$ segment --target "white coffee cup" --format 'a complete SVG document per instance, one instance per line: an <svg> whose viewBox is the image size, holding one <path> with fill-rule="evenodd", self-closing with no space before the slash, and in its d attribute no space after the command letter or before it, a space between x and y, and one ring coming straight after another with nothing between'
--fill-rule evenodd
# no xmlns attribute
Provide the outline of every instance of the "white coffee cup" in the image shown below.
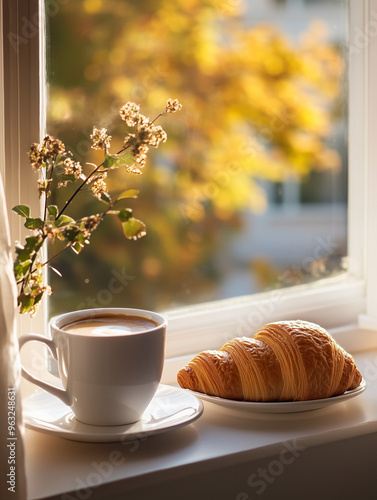
<svg viewBox="0 0 377 500"><path fill-rule="evenodd" d="M162 376L167 320L161 315L154 312L128 308L101 308L97 309L83 310L62 314L52 319L49 324L51 338L32 333L24 335L19 339L20 350L27 341L39 341L45 343L58 363L60 379L64 389L59 388L36 377L22 366L22 374L26 379L61 399L66 404L71 407L78 421L88 424L102 426L122 425L132 423L139 420L156 392ZM123 323L134 317L140 318L142 323L146 320L148 325L138 324L139 331L135 331L132 325L129 330ZM87 330L81 329L85 322ZM121 325L117 327L119 320Z"/></svg>

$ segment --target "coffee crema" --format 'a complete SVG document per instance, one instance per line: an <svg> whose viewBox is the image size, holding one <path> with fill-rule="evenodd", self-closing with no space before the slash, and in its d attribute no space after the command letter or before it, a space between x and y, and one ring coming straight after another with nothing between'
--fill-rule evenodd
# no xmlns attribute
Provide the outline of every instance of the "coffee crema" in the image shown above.
<svg viewBox="0 0 377 500"><path fill-rule="evenodd" d="M122 335L133 334L147 331L153 329L159 325L151 319L138 316L118 315L104 315L86 318L67 324L61 330L71 333L82 335L93 336Z"/></svg>

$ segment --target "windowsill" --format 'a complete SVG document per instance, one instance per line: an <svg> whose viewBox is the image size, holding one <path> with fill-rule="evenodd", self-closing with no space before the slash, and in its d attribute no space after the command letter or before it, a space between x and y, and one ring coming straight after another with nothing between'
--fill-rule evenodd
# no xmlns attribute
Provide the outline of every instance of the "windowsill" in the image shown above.
<svg viewBox="0 0 377 500"><path fill-rule="evenodd" d="M377 350L353 354L367 384L365 392L356 398L322 409L303 413L279 415L245 414L206 403L203 414L197 421L183 428L135 442L102 444L73 442L27 429L25 439L29 500L48 498L134 499L153 498L192 498L193 491L212 491L201 498L231 498L235 500L247 500L268 485L270 496L275 489L286 486L300 467L305 467L298 473L305 489L305 498L312 498L309 493L317 490L307 481L315 468L324 467L324 471L316 477L316 485L326 480L326 470L335 475L331 454L346 446L347 450L336 456L343 474L352 456L359 468L355 480L360 488L361 464L364 456L370 466L362 469L364 474L369 474L370 484L374 481L372 462L368 456L368 446L376 448L377 426ZM118 461L109 468L103 465L102 476L97 472L116 449ZM347 493L353 489L347 483ZM264 469L268 475L261 479Z"/></svg>

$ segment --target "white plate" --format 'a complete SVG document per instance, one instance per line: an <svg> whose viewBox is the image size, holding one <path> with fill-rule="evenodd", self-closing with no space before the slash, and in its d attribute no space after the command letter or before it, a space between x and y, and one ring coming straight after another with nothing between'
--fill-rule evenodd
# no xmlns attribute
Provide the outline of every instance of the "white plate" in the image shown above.
<svg viewBox="0 0 377 500"><path fill-rule="evenodd" d="M199 418L203 411L203 403L193 395L182 389L160 384L155 396L145 412L141 420L132 424L121 426L111 426L105 427L88 425L77 421L71 409L57 398L44 391L33 394L23 400L23 416L25 425L34 430L55 435L71 440L89 442L114 442L134 440L155 434L172 430L188 424Z"/></svg>
<svg viewBox="0 0 377 500"><path fill-rule="evenodd" d="M264 413L288 413L303 412L317 409L329 406L338 403L346 401L362 393L366 389L366 384L363 379L358 387L352 390L348 391L341 395L335 396L329 398L313 400L303 401L275 402L251 402L227 399L208 395L193 391L188 391L203 400L232 409L246 411Z"/></svg>

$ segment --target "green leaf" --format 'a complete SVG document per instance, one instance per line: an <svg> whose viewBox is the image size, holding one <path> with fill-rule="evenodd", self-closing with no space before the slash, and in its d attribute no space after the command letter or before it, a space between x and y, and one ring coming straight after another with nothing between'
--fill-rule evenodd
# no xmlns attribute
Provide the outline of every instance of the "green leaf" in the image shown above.
<svg viewBox="0 0 377 500"><path fill-rule="evenodd" d="M25 223L24 226L29 229L35 229L43 227L44 223L44 221L40 218L27 218Z"/></svg>
<svg viewBox="0 0 377 500"><path fill-rule="evenodd" d="M64 228L60 234L60 239L70 243L73 243L77 241L80 241L82 237L82 231L78 226L74 225L69 225Z"/></svg>
<svg viewBox="0 0 377 500"><path fill-rule="evenodd" d="M35 254L35 250L32 248L27 248L26 246L23 248L16 248L17 259L21 262L23 262L31 259L32 254Z"/></svg>
<svg viewBox="0 0 377 500"><path fill-rule="evenodd" d="M55 227L62 227L75 222L76 221L72 218L66 215L62 215L57 219L55 221Z"/></svg>
<svg viewBox="0 0 377 500"><path fill-rule="evenodd" d="M132 217L132 210L128 208L126 209L120 210L118 214L117 215L121 222L124 222L128 220Z"/></svg>
<svg viewBox="0 0 377 500"><path fill-rule="evenodd" d="M30 268L32 261L30 260L23 262L19 262L17 259L14 264L14 273L16 281L18 281L22 279L27 273Z"/></svg>
<svg viewBox="0 0 377 500"><path fill-rule="evenodd" d="M44 241L40 235L37 236L31 236L26 238L26 243L25 248L33 249L38 245Z"/></svg>
<svg viewBox="0 0 377 500"><path fill-rule="evenodd" d="M49 205L47 208L49 215L54 219L55 219L58 213L58 207L55 205Z"/></svg>
<svg viewBox="0 0 377 500"><path fill-rule="evenodd" d="M104 192L102 194L101 192L101 197L100 199L105 202L110 204L111 202L111 198L109 194L110 193Z"/></svg>
<svg viewBox="0 0 377 500"><path fill-rule="evenodd" d="M21 313L25 313L27 312L33 307L34 303L34 298L30 295L20 294L18 297L18 303L20 306L20 311Z"/></svg>
<svg viewBox="0 0 377 500"><path fill-rule="evenodd" d="M34 305L36 305L42 298L44 294L44 292L43 292L39 293L39 294L35 296L34 301Z"/></svg>
<svg viewBox="0 0 377 500"><path fill-rule="evenodd" d="M54 177L57 181L64 182L68 181L69 182L74 182L76 181L78 177L75 173L67 174L64 166L61 162L60 164L56 165L54 171Z"/></svg>
<svg viewBox="0 0 377 500"><path fill-rule="evenodd" d="M131 198L137 198L139 191L136 189L129 189L124 191L117 197L117 201L122 199Z"/></svg>
<svg viewBox="0 0 377 500"><path fill-rule="evenodd" d="M12 209L15 213L26 218L29 218L30 214L30 207L26 205L21 205L23 204L13 207Z"/></svg>
<svg viewBox="0 0 377 500"><path fill-rule="evenodd" d="M35 235L37 236L31 236L26 238L26 243L24 247L20 247L21 250L25 250L29 251L30 255L31 255L39 251L39 250L43 244L44 240L40 234ZM17 254L18 253L18 249L16 249Z"/></svg>
<svg viewBox="0 0 377 500"><path fill-rule="evenodd" d="M122 223L123 231L126 238L131 239L135 239L135 240L142 237L146 234L146 228L145 224L141 221L133 217L131 217L126 221Z"/></svg>
<svg viewBox="0 0 377 500"><path fill-rule="evenodd" d="M106 169L111 168L115 168L123 166L131 165L135 162L133 155L129 152L128 152L118 155L106 155L103 163L103 167Z"/></svg>

